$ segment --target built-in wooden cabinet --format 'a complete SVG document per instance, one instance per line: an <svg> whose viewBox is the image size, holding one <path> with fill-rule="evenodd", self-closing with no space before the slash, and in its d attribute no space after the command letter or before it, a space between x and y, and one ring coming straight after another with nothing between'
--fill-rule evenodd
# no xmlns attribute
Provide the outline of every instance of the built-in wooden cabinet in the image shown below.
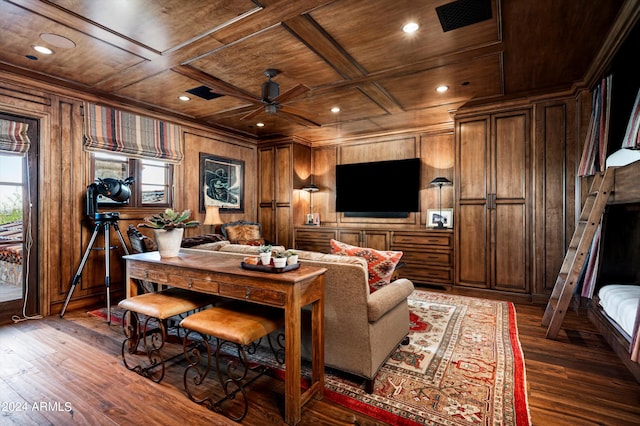
<svg viewBox="0 0 640 426"><path fill-rule="evenodd" d="M300 190L310 175L311 151L309 147L295 142L287 142L258 148L259 180L258 186L259 190L258 219L261 225L263 236L269 242L287 247L293 247L293 228L295 224L302 223L304 214L308 207L300 195Z"/></svg>
<svg viewBox="0 0 640 426"><path fill-rule="evenodd" d="M372 248L378 250L388 250L390 240L389 231L373 230L370 229L364 230L338 229L338 240L353 245L363 247Z"/></svg>
<svg viewBox="0 0 640 426"><path fill-rule="evenodd" d="M453 278L454 251L453 246L453 231L448 229L438 230L392 231L393 230L311 227L304 226L295 228L295 249L331 253L330 239L335 239L348 244L380 250L387 250L402 251L403 255L401 259L402 266L398 271L398 276L412 280L416 284L452 284Z"/></svg>
<svg viewBox="0 0 640 426"><path fill-rule="evenodd" d="M417 283L453 284L454 251L453 247L454 239L452 230L434 230L415 232L393 232L391 250L403 252L402 261L405 265L399 270L399 276L407 278Z"/></svg>
<svg viewBox="0 0 640 426"><path fill-rule="evenodd" d="M330 239L337 239L337 229L309 226L295 228L294 241L294 247L299 250L313 251L323 253L331 253Z"/></svg>
<svg viewBox="0 0 640 426"><path fill-rule="evenodd" d="M513 292L529 292L531 263L531 216L530 117L530 109L525 109L495 114L478 116L460 119L456 123L456 252L456 285Z"/></svg>

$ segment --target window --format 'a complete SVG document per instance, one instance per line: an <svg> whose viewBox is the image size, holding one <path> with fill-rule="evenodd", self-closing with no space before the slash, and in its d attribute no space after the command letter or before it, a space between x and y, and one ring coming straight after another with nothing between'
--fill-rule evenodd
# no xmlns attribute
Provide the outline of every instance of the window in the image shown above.
<svg viewBox="0 0 640 426"><path fill-rule="evenodd" d="M0 154L0 161L3 165L0 169L0 224L22 220L23 196L23 164L24 160L23 156Z"/></svg>
<svg viewBox="0 0 640 426"><path fill-rule="evenodd" d="M173 166L163 161L131 158L121 155L95 152L91 154L93 179L103 178L113 178L123 180L132 175L135 180L131 187L131 196L129 202L129 207L162 206L171 206L171 193ZM101 204L117 205L118 203L106 197L100 195L97 200Z"/></svg>

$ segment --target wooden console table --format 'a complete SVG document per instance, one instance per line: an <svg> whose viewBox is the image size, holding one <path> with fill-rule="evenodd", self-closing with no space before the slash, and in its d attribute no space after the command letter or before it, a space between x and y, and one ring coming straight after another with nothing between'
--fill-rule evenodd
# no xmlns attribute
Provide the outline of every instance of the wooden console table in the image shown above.
<svg viewBox="0 0 640 426"><path fill-rule="evenodd" d="M300 420L302 406L313 396L320 400L323 396L324 380L324 274L327 269L301 265L298 269L280 274L276 274L246 270L240 266L242 256L196 250L182 249L178 257L161 259L158 252L144 253L124 256L126 263L126 297L136 296L137 288L132 279L146 280L167 286L177 287L239 300L272 306L284 309L285 323L285 422L290 425L296 425ZM309 388L302 394L300 385L301 367L301 307L312 304L312 382Z"/></svg>

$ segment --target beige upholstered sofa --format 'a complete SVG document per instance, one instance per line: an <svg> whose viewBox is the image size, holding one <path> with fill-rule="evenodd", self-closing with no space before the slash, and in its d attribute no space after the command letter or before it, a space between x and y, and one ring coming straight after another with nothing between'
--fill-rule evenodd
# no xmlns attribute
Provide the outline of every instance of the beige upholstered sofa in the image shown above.
<svg viewBox="0 0 640 426"><path fill-rule="evenodd" d="M414 290L412 282L406 279L398 279L372 293L369 288L367 264L365 260L358 257L342 256L303 251L298 251L300 261L307 265L326 268L325 283L325 365L367 379L367 390L372 391L373 380L383 364L409 332L409 312L407 298ZM206 249L243 255L256 253L258 247L221 243L204 246L197 246L192 249ZM310 358L310 337L307 332L303 338L303 356Z"/></svg>

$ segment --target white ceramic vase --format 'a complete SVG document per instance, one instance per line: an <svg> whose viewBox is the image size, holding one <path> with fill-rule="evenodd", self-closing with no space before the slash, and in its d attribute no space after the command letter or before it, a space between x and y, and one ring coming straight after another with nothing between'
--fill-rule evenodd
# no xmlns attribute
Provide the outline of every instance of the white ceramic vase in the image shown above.
<svg viewBox="0 0 640 426"><path fill-rule="evenodd" d="M283 258L275 258L273 259L274 265L274 267L281 268L285 267L287 263L287 258L285 257L281 257Z"/></svg>
<svg viewBox="0 0 640 426"><path fill-rule="evenodd" d="M298 255L292 255L287 258L287 262L290 266L291 265L298 263Z"/></svg>
<svg viewBox="0 0 640 426"><path fill-rule="evenodd" d="M184 231L184 228L177 228L170 230L154 229L155 240L161 257L166 258L178 256Z"/></svg>
<svg viewBox="0 0 640 426"><path fill-rule="evenodd" d="M262 264L265 265L270 265L271 259L271 252L266 252L268 253L261 253L259 254L261 261Z"/></svg>

